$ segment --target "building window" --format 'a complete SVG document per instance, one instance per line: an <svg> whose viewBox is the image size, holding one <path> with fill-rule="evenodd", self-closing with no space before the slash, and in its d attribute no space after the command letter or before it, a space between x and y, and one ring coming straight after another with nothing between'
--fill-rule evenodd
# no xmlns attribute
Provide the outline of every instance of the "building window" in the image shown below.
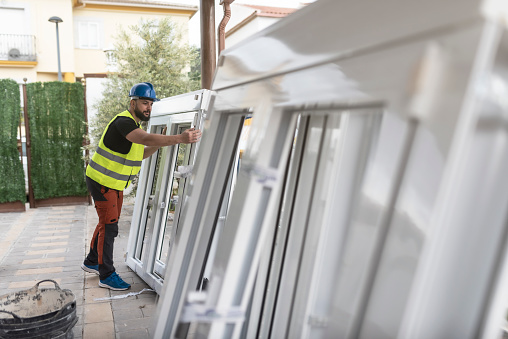
<svg viewBox="0 0 508 339"><path fill-rule="evenodd" d="M0 3L0 34L4 34L19 35L29 34L28 24L28 20L26 20L26 12L24 8L14 8L2 7Z"/></svg>
<svg viewBox="0 0 508 339"><path fill-rule="evenodd" d="M75 18L75 34L76 48L87 49L101 49L102 43L102 21L97 19L81 18Z"/></svg>

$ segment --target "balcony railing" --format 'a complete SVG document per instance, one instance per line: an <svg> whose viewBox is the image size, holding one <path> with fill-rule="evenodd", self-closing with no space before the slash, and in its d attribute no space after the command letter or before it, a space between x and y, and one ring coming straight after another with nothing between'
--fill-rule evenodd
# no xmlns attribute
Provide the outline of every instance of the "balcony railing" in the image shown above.
<svg viewBox="0 0 508 339"><path fill-rule="evenodd" d="M35 36L31 35L0 34L0 60L25 61L36 61L36 57Z"/></svg>

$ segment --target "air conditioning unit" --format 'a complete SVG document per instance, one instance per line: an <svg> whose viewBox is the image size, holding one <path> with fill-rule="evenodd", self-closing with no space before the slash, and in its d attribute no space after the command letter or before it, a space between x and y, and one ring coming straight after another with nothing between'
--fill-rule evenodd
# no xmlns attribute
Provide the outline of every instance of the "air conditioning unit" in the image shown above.
<svg viewBox="0 0 508 339"><path fill-rule="evenodd" d="M21 54L18 48L13 48L9 50L8 55L8 60L20 60L21 58Z"/></svg>

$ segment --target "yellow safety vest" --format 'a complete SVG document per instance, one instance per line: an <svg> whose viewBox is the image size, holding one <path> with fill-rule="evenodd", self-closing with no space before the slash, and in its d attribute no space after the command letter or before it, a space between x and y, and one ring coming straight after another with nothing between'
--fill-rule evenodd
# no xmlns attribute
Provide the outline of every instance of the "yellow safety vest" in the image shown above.
<svg viewBox="0 0 508 339"><path fill-rule="evenodd" d="M134 176L139 172L143 158L144 149L144 145L133 143L128 154L122 154L111 150L104 145L104 137L110 125L117 117L124 116L135 120L132 116L129 111L124 111L113 118L108 124L102 136L98 147L86 169L86 175L93 180L104 186L117 190L123 190L128 187Z"/></svg>

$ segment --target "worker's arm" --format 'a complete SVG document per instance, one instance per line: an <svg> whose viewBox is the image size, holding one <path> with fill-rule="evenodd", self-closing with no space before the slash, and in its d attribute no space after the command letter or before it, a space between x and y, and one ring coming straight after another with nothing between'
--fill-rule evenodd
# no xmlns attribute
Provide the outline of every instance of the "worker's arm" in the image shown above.
<svg viewBox="0 0 508 339"><path fill-rule="evenodd" d="M145 146L144 150L143 159L145 159L149 157L154 153L161 147L157 146ZM162 130L161 135L166 135L167 129L167 127L164 127L163 132Z"/></svg>
<svg viewBox="0 0 508 339"><path fill-rule="evenodd" d="M137 128L126 135L126 139L134 143L145 145L145 149L143 158L146 158L151 155L159 148L163 146L169 146L174 145L180 143L184 143L186 144L198 142L201 136L201 131L193 128L185 130L182 134L174 135L164 135L148 133L141 129Z"/></svg>
<svg viewBox="0 0 508 339"><path fill-rule="evenodd" d="M161 147L157 146L145 146L144 150L143 159L145 159L149 157L154 153Z"/></svg>

